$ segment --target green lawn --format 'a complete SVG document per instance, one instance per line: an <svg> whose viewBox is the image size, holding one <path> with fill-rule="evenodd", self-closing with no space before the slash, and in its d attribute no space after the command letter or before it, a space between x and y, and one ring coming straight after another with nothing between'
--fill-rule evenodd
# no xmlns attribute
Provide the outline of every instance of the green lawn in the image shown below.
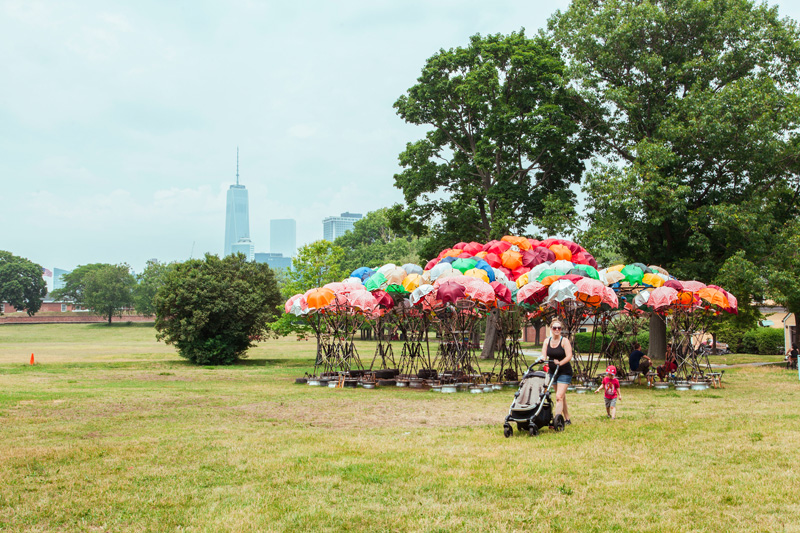
<svg viewBox="0 0 800 533"><path fill-rule="evenodd" d="M800 390L797 373L774 367L728 369L724 389L681 393L624 387L619 421L607 421L600 395L568 395L574 423L561 435L546 430L539 438L502 436L502 422L514 392L445 395L407 389L341 390L294 385L293 378L312 368L313 342L286 339L261 343L242 364L230 367L190 367L169 347L155 342L152 326L108 327L101 325L3 325L0 334L0 531L272 530L362 530L727 531L797 531L800 523L796 489L800 484L797 445L800 440ZM362 359L370 361L373 345L359 343ZM40 364L27 366L32 351Z"/></svg>

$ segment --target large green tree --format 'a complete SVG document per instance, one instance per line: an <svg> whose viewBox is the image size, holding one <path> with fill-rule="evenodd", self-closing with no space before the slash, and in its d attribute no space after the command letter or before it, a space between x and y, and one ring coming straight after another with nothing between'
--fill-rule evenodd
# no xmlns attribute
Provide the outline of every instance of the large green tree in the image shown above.
<svg viewBox="0 0 800 533"><path fill-rule="evenodd" d="M395 185L403 191L406 204L392 212L396 230L403 226L407 231L421 235L430 230L431 239L425 253L430 256L460 240L488 241L510 232L525 233L532 224L552 231L562 231L575 223L575 197L570 185L578 183L584 169L583 160L591 154L592 146L583 133L585 129L573 118L578 111L578 100L564 78L564 65L557 49L547 37L540 35L530 38L521 31L507 35L472 36L467 46L440 51L428 59L417 82L395 104L398 113L406 122L427 127L424 138L408 144L399 157L403 171L395 176Z"/></svg>
<svg viewBox="0 0 800 533"><path fill-rule="evenodd" d="M214 255L207 254L204 259L194 259L178 264L167 273L165 282L158 290L155 300L157 338L175 346L181 356L196 364L232 364L245 355L255 340L267 332L267 324L277 316L281 298L273 272L266 263L248 262L242 253L229 255L221 259Z"/></svg>
<svg viewBox="0 0 800 533"><path fill-rule="evenodd" d="M64 286L60 289L53 290L51 296L57 300L67 300L79 305L85 305L85 292L86 278L88 274L98 269L112 265L101 263L93 263L95 264L80 265L70 272L62 276Z"/></svg>
<svg viewBox="0 0 800 533"><path fill-rule="evenodd" d="M42 276L42 267L23 257L15 256L9 252L0 250L0 302L6 302L18 309L24 309L30 317L37 312L41 307L43 300L47 293L47 286Z"/></svg>
<svg viewBox="0 0 800 533"><path fill-rule="evenodd" d="M389 209L384 208L367 213L365 217L355 222L353 229L335 240L334 244L342 248L344 253L341 265L345 273L351 272L355 269L363 266L374 267L389 263L403 264L408 263L418 263L420 259L420 251L425 240L410 236L403 236L391 228L390 220L388 215Z"/></svg>
<svg viewBox="0 0 800 533"><path fill-rule="evenodd" d="M130 272L130 268L126 263L117 265L103 265L87 273L85 277L81 303L96 314L106 317L109 325L113 316L121 316L125 309L134 306L133 291L137 281Z"/></svg>
<svg viewBox="0 0 800 533"><path fill-rule="evenodd" d="M800 153L798 81L800 77L800 36L795 22L780 18L777 9L747 0L574 0L566 11L556 13L549 23L554 38L563 46L573 84L581 94L578 118L599 137L603 151L585 180L590 228L583 240L584 245L617 249L626 260L662 264L678 277L714 281L724 264L741 250L746 260L756 262L769 253L783 224L798 214ZM746 307L756 287L738 286L737 298ZM651 341L651 352L663 352L663 334ZM653 323L652 333L663 332L663 325Z"/></svg>

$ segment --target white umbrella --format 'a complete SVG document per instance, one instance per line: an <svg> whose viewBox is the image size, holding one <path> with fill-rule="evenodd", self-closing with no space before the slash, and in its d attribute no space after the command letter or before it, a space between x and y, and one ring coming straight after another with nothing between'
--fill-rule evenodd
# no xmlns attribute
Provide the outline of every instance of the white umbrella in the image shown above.
<svg viewBox="0 0 800 533"><path fill-rule="evenodd" d="M448 263L439 263L433 267L430 271L430 277L431 281L434 281L446 271L452 271L453 269L452 265Z"/></svg>
<svg viewBox="0 0 800 533"><path fill-rule="evenodd" d="M566 279L559 279L551 284L545 302L552 304L569 300L575 300L576 287L574 283Z"/></svg>
<svg viewBox="0 0 800 533"><path fill-rule="evenodd" d="M634 305L637 307L641 307L647 304L650 297L650 290L641 290L634 298Z"/></svg>
<svg viewBox="0 0 800 533"><path fill-rule="evenodd" d="M551 266L551 268L567 273L574 268L574 263L566 260L556 260Z"/></svg>
<svg viewBox="0 0 800 533"><path fill-rule="evenodd" d="M404 270L409 274L415 273L416 274L422 275L423 273L423 269L421 266L414 264L410 263L406 263L400 267Z"/></svg>
<svg viewBox="0 0 800 533"><path fill-rule="evenodd" d="M429 294L435 291L434 285L421 285L410 294L410 300L412 304L416 304L423 298Z"/></svg>
<svg viewBox="0 0 800 533"><path fill-rule="evenodd" d="M388 272L398 267L395 264L391 263L383 265L376 271L386 276Z"/></svg>
<svg viewBox="0 0 800 533"><path fill-rule="evenodd" d="M541 273L545 270L552 268L552 263L548 262L544 262L536 266L528 273L529 281L533 281L537 279Z"/></svg>

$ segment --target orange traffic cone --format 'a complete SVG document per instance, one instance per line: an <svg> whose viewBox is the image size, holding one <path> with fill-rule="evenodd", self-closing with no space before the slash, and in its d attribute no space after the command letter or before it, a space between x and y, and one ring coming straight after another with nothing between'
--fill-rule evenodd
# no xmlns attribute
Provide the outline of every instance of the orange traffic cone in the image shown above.
<svg viewBox="0 0 800 533"><path fill-rule="evenodd" d="M34 355L32 352L30 360L30 365L34 365L35 364Z"/></svg>

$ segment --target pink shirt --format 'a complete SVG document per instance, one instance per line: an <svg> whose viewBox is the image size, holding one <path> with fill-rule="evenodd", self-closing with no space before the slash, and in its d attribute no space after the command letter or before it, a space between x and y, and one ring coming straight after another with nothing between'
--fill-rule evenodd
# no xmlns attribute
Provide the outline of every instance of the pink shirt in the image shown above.
<svg viewBox="0 0 800 533"><path fill-rule="evenodd" d="M603 378L602 384L604 388L604 392L605 398L609 399L613 399L618 397L618 391L620 387L619 382L617 378L611 378L607 376Z"/></svg>

